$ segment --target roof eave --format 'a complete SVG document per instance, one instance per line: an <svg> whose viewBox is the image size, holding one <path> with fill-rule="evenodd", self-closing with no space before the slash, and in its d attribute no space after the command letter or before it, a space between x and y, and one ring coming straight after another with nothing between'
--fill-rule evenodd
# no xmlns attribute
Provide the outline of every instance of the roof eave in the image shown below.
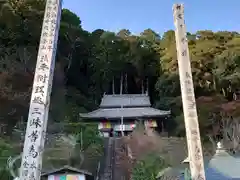
<svg viewBox="0 0 240 180"><path fill-rule="evenodd" d="M83 174L89 176L93 176L92 173L88 172L89 171L81 170L77 169L70 166L65 166L54 170L52 170L48 172L43 173L42 172L41 177L47 176L58 173L59 172L63 170L77 172L75 173Z"/></svg>
<svg viewBox="0 0 240 180"><path fill-rule="evenodd" d="M103 109L106 109L111 108L109 109L114 108L140 108L147 107L151 107L151 104L146 104L144 105L133 105L135 106L131 105L126 105L122 106L118 105L111 105L113 106L107 105L100 105L99 107Z"/></svg>
<svg viewBox="0 0 240 180"><path fill-rule="evenodd" d="M79 113L79 114L81 118L92 119L90 118L95 119L104 119L102 118L107 119L117 119L122 118L121 116L117 117L113 117L99 116L92 116L87 113ZM153 118L169 116L171 113L169 112L170 113L155 115L144 115L134 116L122 117L125 118L151 118L151 117Z"/></svg>

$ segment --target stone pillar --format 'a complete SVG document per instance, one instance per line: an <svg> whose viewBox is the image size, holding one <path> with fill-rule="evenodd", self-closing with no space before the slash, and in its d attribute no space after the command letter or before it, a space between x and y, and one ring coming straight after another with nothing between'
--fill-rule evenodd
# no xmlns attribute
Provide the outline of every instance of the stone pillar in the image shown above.
<svg viewBox="0 0 240 180"><path fill-rule="evenodd" d="M201 142L199 130L198 118L197 114L193 83L189 53L188 43L186 35L186 30L184 18L184 8L183 4L175 4L173 7L175 30L176 43L178 63L181 88L183 108L185 124L187 141L188 147L188 152L190 160L190 167L192 180L205 180L205 175L203 159Z"/></svg>
<svg viewBox="0 0 240 180"><path fill-rule="evenodd" d="M41 176L42 162L42 156L44 148L45 137L47 125L51 91L52 87L53 74L54 70L57 44L61 13L62 1L60 0L47 0L46 2L45 13L43 22L38 54L34 80L33 84L32 93L29 110L28 120L26 132L20 172L20 180L40 180Z"/></svg>

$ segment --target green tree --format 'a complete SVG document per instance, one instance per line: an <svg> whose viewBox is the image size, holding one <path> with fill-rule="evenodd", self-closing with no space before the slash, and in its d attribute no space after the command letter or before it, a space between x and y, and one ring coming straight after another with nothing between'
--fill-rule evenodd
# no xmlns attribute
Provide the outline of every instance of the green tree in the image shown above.
<svg viewBox="0 0 240 180"><path fill-rule="evenodd" d="M146 179L151 180L155 180L157 175L158 175L158 172L165 168L167 165L167 163L158 155L154 154L150 154L146 156L143 159L137 163L133 170L132 177L133 180L144 180Z"/></svg>

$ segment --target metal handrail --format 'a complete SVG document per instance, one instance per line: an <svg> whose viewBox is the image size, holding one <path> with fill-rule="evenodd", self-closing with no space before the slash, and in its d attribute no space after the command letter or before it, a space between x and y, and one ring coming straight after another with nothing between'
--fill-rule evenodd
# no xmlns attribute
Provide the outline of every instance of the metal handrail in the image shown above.
<svg viewBox="0 0 240 180"><path fill-rule="evenodd" d="M98 164L96 178L96 180L99 180L100 170L101 164L99 160Z"/></svg>

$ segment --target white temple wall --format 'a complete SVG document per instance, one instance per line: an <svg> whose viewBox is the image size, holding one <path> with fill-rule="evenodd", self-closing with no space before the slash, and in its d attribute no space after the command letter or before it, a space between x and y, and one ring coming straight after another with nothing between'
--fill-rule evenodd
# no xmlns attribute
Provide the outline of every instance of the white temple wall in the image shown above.
<svg viewBox="0 0 240 180"><path fill-rule="evenodd" d="M109 137L110 135L110 133L108 132L102 132L104 138L105 137Z"/></svg>

